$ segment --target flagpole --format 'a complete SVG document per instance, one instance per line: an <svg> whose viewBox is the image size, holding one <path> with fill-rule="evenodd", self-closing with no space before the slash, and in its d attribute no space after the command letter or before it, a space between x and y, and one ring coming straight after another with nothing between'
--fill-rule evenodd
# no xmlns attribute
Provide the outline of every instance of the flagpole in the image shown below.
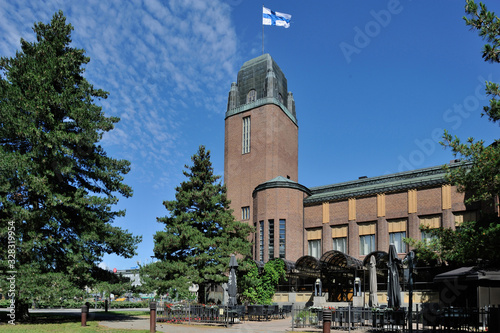
<svg viewBox="0 0 500 333"><path fill-rule="evenodd" d="M264 26L263 22L261 22L262 28L262 56L264 53ZM264 3L262 7L262 13L264 9Z"/></svg>

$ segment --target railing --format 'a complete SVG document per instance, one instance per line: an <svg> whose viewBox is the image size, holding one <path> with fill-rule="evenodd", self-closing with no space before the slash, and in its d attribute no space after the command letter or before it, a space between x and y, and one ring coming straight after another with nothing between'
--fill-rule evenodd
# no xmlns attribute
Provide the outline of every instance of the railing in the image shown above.
<svg viewBox="0 0 500 333"><path fill-rule="evenodd" d="M323 327L323 311L332 311L331 328L360 328L368 330L410 332L443 332L500 332L500 308L496 307L474 308L441 308L437 307L424 307L412 312L411 328L407 309L394 310L390 309L375 309L348 307L344 307L328 310L313 307L307 308L295 308L292 312L292 330L296 328L318 328Z"/></svg>
<svg viewBox="0 0 500 333"><path fill-rule="evenodd" d="M158 303L157 310L157 322L178 323L184 322L197 323L195 322L206 323L222 324L226 327L234 318L231 311L226 307L198 305L176 304L172 304L161 302Z"/></svg>
<svg viewBox="0 0 500 333"><path fill-rule="evenodd" d="M267 320L285 318L289 317L292 311L292 305L286 305L278 306L277 304L271 305L237 305L233 307L202 305L174 304L163 302L158 302L157 309L156 320L160 322L177 323L185 322L194 323L205 323L222 324L226 326L236 323L241 323L247 320Z"/></svg>

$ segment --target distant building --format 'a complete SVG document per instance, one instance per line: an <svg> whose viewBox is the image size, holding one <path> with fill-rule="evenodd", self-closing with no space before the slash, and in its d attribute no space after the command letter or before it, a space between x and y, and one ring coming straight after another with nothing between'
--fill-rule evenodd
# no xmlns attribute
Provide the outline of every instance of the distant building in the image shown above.
<svg viewBox="0 0 500 333"><path fill-rule="evenodd" d="M265 262L274 258L280 258L295 262L305 256L333 260L332 251L340 251L357 262L364 260L367 255L376 251L388 251L389 244L394 244L402 257L409 251L402 238L426 239L430 236L420 230L420 225L454 228L465 221L476 219L480 206L467 207L464 203L464 193L459 193L455 187L447 183L441 166L369 178L364 177L348 182L309 188L298 182L298 123L293 94L287 90L287 81L282 71L268 53L243 63L236 82L231 85L225 117L225 152L224 177L235 218L254 226L256 231L252 236L254 260ZM459 165L452 162L451 167Z"/></svg>
<svg viewBox="0 0 500 333"><path fill-rule="evenodd" d="M123 277L130 278L130 281L133 287L142 285L141 284L141 282L138 269L125 269L121 270L117 270L116 273L117 274L121 274Z"/></svg>

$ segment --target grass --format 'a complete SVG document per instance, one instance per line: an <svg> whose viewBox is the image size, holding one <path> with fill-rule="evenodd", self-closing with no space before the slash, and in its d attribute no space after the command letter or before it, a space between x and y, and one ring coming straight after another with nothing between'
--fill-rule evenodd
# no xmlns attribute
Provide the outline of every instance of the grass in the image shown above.
<svg viewBox="0 0 500 333"><path fill-rule="evenodd" d="M131 332L149 332L149 330L119 329L115 329L99 326L98 321L100 320L89 320L86 327L81 327L81 317L70 314L33 313L30 314L30 322L23 323L15 322L16 325L6 324L9 318L6 317L6 313L0 313L0 332L28 332L32 333L53 332L57 333L70 332L104 332L108 333ZM109 311L107 315L118 318L129 317L137 317L149 314L147 311Z"/></svg>
<svg viewBox="0 0 500 333"><path fill-rule="evenodd" d="M82 327L80 322L63 322L59 323L48 323L32 324L0 325L0 332L17 332L36 333L49 332L53 333L74 332L85 332L89 333L98 332L114 333L127 332L141 332L145 333L150 331L148 330L118 329L113 329L101 326L99 326L97 322L87 322L87 327Z"/></svg>
<svg viewBox="0 0 500 333"><path fill-rule="evenodd" d="M151 312L147 311L139 311L121 310L117 310L115 311L108 311L108 314L121 315L138 317L136 316L149 316Z"/></svg>

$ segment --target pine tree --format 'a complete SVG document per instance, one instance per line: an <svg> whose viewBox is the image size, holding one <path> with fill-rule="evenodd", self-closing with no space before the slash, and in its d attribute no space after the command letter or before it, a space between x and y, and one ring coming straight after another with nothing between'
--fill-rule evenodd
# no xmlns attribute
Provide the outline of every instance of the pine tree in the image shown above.
<svg viewBox="0 0 500 333"><path fill-rule="evenodd" d="M118 200L116 193L128 197L132 195L132 189L123 183L123 175L129 171L129 161L110 158L99 144L104 132L110 131L119 119L105 116L100 107L93 103L95 99L105 99L109 93L96 89L83 77L84 67L89 61L84 50L70 46L72 28L60 11L53 16L50 24L38 23L33 26L37 41L28 42L21 38L21 50L12 58L0 57L0 238L3 245L0 251L0 271L15 271L15 305L20 317L27 314L27 305L33 298L56 297L73 297L86 286L93 286L101 270L97 266L103 255L113 253L131 258L140 239L112 224L115 217L124 216L124 211L115 211L111 208ZM2 290L9 290L8 281L4 278L0 281Z"/></svg>
<svg viewBox="0 0 500 333"><path fill-rule="evenodd" d="M225 187L219 182L220 176L214 175L209 153L204 146L200 146L198 152L192 158L193 166L185 166L186 170L182 173L189 179L181 183L176 189L175 200L162 202L169 213L166 217L157 218L158 222L165 224L165 230L157 232L154 237L154 255L159 261L141 268L141 278L147 284L161 293L165 293L169 290L186 291L191 284L207 285L227 282L227 276L223 274L228 270L228 266L231 254L249 255L251 247L248 237L252 228L247 224L235 220L230 209ZM201 286L199 292L204 292Z"/></svg>

